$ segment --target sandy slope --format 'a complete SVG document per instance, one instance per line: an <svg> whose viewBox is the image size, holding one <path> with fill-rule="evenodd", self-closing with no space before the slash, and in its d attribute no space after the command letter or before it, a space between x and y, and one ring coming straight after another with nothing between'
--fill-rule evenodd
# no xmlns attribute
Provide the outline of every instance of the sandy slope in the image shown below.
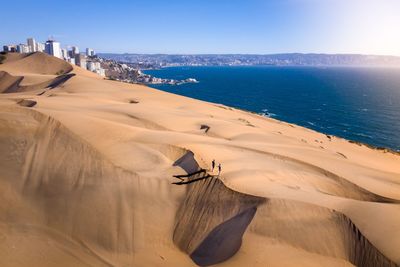
<svg viewBox="0 0 400 267"><path fill-rule="evenodd" d="M220 266L392 266L400 264L400 156L386 151L379 151L293 125L227 107L170 94L142 86L103 80L99 76L76 67L72 69L55 58L38 53L25 57L11 56L0 68L0 93L17 81L13 93L0 94L0 266L193 266L225 260ZM212 158L222 163L221 180L207 179L187 185L172 185L174 174L185 174L184 168L172 165L190 150L195 156L187 160L189 165L197 164L209 170ZM32 108L21 104L23 99L37 102ZM200 130L202 124L209 126L209 131ZM242 246L240 232L244 232ZM20 83L15 77L24 77Z"/></svg>

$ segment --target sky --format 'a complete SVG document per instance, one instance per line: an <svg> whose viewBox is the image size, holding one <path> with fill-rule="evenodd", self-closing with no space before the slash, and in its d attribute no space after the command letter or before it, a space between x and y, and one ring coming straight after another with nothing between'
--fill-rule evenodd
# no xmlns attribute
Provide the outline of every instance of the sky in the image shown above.
<svg viewBox="0 0 400 267"><path fill-rule="evenodd" d="M91 47L100 52L127 53L157 53L196 54L219 53L262 54L287 53L297 52L304 53L355 53L400 56L400 0L140 0L106 0L51 0L2 1L0 44L17 43L26 42L27 36L43 42L50 36L61 42L62 46L76 45L82 48Z"/></svg>

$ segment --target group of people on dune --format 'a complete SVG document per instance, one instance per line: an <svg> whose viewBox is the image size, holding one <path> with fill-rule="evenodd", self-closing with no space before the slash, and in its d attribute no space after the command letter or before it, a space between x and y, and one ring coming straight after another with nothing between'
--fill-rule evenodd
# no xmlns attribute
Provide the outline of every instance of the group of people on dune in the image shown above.
<svg viewBox="0 0 400 267"><path fill-rule="evenodd" d="M213 168L211 170L213 173L216 165L215 159L213 159L211 163L211 167ZM222 169L221 163L219 163L217 167L218 169L218 178L220 174L221 173L221 169Z"/></svg>

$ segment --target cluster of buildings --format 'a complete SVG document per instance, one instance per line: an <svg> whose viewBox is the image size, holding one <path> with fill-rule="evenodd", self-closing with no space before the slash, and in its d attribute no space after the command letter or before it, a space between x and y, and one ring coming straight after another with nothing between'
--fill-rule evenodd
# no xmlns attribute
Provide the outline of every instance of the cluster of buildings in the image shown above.
<svg viewBox="0 0 400 267"><path fill-rule="evenodd" d="M96 54L94 50L90 48L86 48L86 53L80 53L78 46L72 46L70 49L62 48L60 43L52 39L48 40L44 43L37 42L34 38L28 38L26 44L21 43L17 45L3 45L3 51L6 52L30 53L33 52L44 52L48 54L64 60L68 62L79 66L83 68L96 73L104 77L105 75L105 70L101 67L101 63L96 59Z"/></svg>
<svg viewBox="0 0 400 267"><path fill-rule="evenodd" d="M159 78L143 73L138 67L137 69L137 64L118 62L120 61L111 60L102 58L98 58L102 65L107 71L107 77L112 80L115 80L129 83L152 84L159 84L178 85L186 83L195 83L199 82L196 79L190 78L182 80L169 79Z"/></svg>

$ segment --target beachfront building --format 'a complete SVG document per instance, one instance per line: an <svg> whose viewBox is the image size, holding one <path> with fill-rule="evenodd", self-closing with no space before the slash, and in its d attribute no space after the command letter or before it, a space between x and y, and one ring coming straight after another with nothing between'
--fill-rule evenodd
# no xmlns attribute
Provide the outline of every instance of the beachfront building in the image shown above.
<svg viewBox="0 0 400 267"><path fill-rule="evenodd" d="M60 58L62 58L61 51L60 43L53 40L48 40L45 45L45 52L50 55Z"/></svg>
<svg viewBox="0 0 400 267"><path fill-rule="evenodd" d="M36 42L34 38L28 38L27 40L27 44L29 48L30 52L35 52L37 51L37 47Z"/></svg>
<svg viewBox="0 0 400 267"><path fill-rule="evenodd" d="M86 48L86 54L88 57L92 57L95 56L95 51L94 50L90 48Z"/></svg>
<svg viewBox="0 0 400 267"><path fill-rule="evenodd" d="M18 46L17 44L17 49L16 49L18 53L29 53L30 51L29 46L25 44L19 44Z"/></svg>

